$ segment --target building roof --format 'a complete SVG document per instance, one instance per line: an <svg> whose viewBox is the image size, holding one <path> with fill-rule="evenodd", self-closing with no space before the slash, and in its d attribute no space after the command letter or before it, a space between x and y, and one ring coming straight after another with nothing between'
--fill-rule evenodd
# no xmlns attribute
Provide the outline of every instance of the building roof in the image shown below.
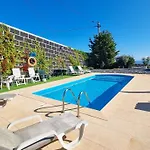
<svg viewBox="0 0 150 150"><path fill-rule="evenodd" d="M9 25L1 22L0 23L1 24L8 26L10 28L23 32L31 35L42 39L45 40L46 40L53 43L58 44L61 46L65 47L69 47L68 46L61 44L51 40L45 38L37 35L23 30Z"/></svg>

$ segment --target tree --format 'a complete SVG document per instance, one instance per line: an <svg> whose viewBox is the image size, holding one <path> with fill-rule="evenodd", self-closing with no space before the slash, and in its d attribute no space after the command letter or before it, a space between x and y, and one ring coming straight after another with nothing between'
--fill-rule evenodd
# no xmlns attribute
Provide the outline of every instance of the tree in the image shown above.
<svg viewBox="0 0 150 150"><path fill-rule="evenodd" d="M75 54L75 58L76 66L80 66L80 57L78 52L76 51L73 53Z"/></svg>
<svg viewBox="0 0 150 150"><path fill-rule="evenodd" d="M147 67L149 65L150 61L150 57L144 57L146 58L142 58L143 64L143 65Z"/></svg>
<svg viewBox="0 0 150 150"><path fill-rule="evenodd" d="M18 64L22 63L24 61L21 59L23 55L23 51L19 48L16 48L15 45L14 38L13 36L5 25L2 25L0 28L0 73L1 71L3 76L9 76L7 75L11 74L12 68L13 68Z"/></svg>
<svg viewBox="0 0 150 150"><path fill-rule="evenodd" d="M71 55L69 55L68 58L70 62L72 65L72 66L76 66L76 62L75 58Z"/></svg>
<svg viewBox="0 0 150 150"><path fill-rule="evenodd" d="M88 54L86 52L76 49L73 50L76 52L74 52L77 64L79 65L83 64L81 65L87 65L88 58Z"/></svg>
<svg viewBox="0 0 150 150"><path fill-rule="evenodd" d="M66 65L64 59L60 56L56 56L54 60L55 60L55 62L57 69L59 69L61 72L60 71L61 75L67 74L66 73L64 69L66 68Z"/></svg>
<svg viewBox="0 0 150 150"><path fill-rule="evenodd" d="M133 66L134 66L135 62L135 61L134 57L130 56L129 57L127 64L127 67L130 68Z"/></svg>
<svg viewBox="0 0 150 150"><path fill-rule="evenodd" d="M91 38L90 41L89 47L91 51L90 56L90 65L95 68L110 68L113 64L115 62L115 58L119 51L116 50L116 44L110 32L106 31L104 31L102 32L97 35L95 35L93 41Z"/></svg>
<svg viewBox="0 0 150 150"><path fill-rule="evenodd" d="M55 60L57 61L55 61L58 68L63 68L63 70L66 66L65 62L63 58L59 56L56 56Z"/></svg>
<svg viewBox="0 0 150 150"><path fill-rule="evenodd" d="M43 70L47 73L49 73L50 69L52 66L52 59L46 57L45 51L44 50L37 41L36 43L35 41L35 48L31 48L30 46L29 51L31 52L35 52L36 53L36 57L37 63L35 67L37 70Z"/></svg>
<svg viewBox="0 0 150 150"><path fill-rule="evenodd" d="M124 55L116 58L116 63L117 67L128 68L132 67L134 65L135 61L133 57L131 56Z"/></svg>
<svg viewBox="0 0 150 150"><path fill-rule="evenodd" d="M75 56L74 57L71 55L70 54L68 58L70 62L73 66L79 66L80 64L80 57L78 52L76 50L74 53Z"/></svg>

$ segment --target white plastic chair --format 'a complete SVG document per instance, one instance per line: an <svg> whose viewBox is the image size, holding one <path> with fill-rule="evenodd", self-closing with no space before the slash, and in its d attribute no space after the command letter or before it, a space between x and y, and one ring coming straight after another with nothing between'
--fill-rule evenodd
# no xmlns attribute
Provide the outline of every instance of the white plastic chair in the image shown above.
<svg viewBox="0 0 150 150"><path fill-rule="evenodd" d="M14 80L15 80L17 86L22 84L26 84L25 75L21 75L21 73L20 68L13 68L12 71L14 76Z"/></svg>
<svg viewBox="0 0 150 150"><path fill-rule="evenodd" d="M81 66L77 66L79 71L83 73L91 73L91 71L89 70L83 70Z"/></svg>
<svg viewBox="0 0 150 150"><path fill-rule="evenodd" d="M73 66L69 66L69 70L71 74L76 74L78 73L74 70Z"/></svg>
<svg viewBox="0 0 150 150"><path fill-rule="evenodd" d="M35 71L33 67L29 67L28 70L30 78L32 78L32 81L35 82L41 81L40 78L39 74L37 73L35 73Z"/></svg>
<svg viewBox="0 0 150 150"><path fill-rule="evenodd" d="M79 71L79 72L84 74L85 72L82 68L81 66L77 66L77 67Z"/></svg>
<svg viewBox="0 0 150 150"><path fill-rule="evenodd" d="M8 76L4 81L1 77L1 88L2 90L2 85L5 84L6 84L6 85L9 91L10 89L10 84L14 82L13 81L14 75L12 75Z"/></svg>

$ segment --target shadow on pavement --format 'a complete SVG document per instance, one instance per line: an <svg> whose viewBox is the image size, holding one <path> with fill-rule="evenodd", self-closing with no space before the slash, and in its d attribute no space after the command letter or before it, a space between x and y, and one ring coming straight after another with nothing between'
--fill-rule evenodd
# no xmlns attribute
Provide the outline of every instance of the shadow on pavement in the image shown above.
<svg viewBox="0 0 150 150"><path fill-rule="evenodd" d="M144 102L146 103L143 102L141 103L137 103L135 107L135 109L146 111L150 112L150 102Z"/></svg>

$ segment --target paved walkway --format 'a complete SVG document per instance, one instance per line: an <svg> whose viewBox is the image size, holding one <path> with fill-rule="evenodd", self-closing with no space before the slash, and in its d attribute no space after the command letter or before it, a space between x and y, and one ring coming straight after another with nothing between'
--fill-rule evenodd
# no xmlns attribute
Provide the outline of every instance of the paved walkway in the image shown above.
<svg viewBox="0 0 150 150"><path fill-rule="evenodd" d="M85 131L85 135L79 146L74 149L79 150L140 150L150 150L150 75L140 75L136 74L129 84L123 88L101 111L98 111L86 108L81 108L81 118L87 120L89 124ZM87 76L89 76L92 74L88 74L65 79L60 81L56 81L18 90L10 92L19 94L11 101L9 101L5 107L0 109L0 127L5 127L11 122L15 120L35 114L39 114L45 119L60 114L61 106L61 102L33 95L32 92L55 85L74 80ZM44 150L63 150L60 145L57 141L42 149ZM66 105L66 109L76 114L76 105ZM68 139L71 140L76 137L76 132L68 134ZM14 131L15 130L23 126L21 125L14 127ZM25 127L28 123L24 124ZM30 122L31 125L34 122Z"/></svg>

